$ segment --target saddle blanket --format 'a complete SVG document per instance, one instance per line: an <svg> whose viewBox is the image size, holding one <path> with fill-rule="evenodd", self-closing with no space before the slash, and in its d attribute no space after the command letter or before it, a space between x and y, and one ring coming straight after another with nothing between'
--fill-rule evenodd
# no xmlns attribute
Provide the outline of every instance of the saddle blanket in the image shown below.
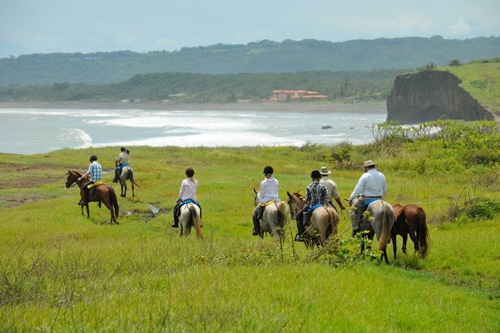
<svg viewBox="0 0 500 333"><path fill-rule="evenodd" d="M98 181L96 182L92 183L94 184L90 184L86 187L89 189L93 189L91 188L98 186L98 185L102 185L105 183L102 181Z"/></svg>
<svg viewBox="0 0 500 333"><path fill-rule="evenodd" d="M199 207L200 207L199 203L191 199L188 199L179 203L179 207L180 207L186 204L190 204L189 203L197 205Z"/></svg>
<svg viewBox="0 0 500 333"><path fill-rule="evenodd" d="M313 206L309 208L308 212L312 212L316 209L324 205L322 204L324 203L320 203L316 204Z"/></svg>
<svg viewBox="0 0 500 333"><path fill-rule="evenodd" d="M261 207L265 207L267 206L275 203L275 200L271 200L265 203L261 203Z"/></svg>

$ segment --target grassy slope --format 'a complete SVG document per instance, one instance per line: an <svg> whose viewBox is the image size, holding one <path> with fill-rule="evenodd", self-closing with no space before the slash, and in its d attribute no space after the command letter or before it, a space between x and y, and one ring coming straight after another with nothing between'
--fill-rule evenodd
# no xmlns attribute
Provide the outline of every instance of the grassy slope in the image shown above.
<svg viewBox="0 0 500 333"><path fill-rule="evenodd" d="M423 262L412 256L404 257L388 266L352 257L358 250L356 243L344 245L352 260L340 265L334 254L325 254L315 261L302 244L292 242L292 231L283 246L269 238L261 240L251 236L252 189L259 186L263 165L272 164L281 185L280 196L286 199L286 191L305 190L311 170L324 165L334 166L329 156L332 148L313 146L298 148L165 148L131 147L137 182L141 185L135 198L120 199L120 226L108 226L109 213L92 203L90 220L79 214L77 188L64 189L65 169L76 166L84 172L90 153L96 153L104 167L111 168L117 147L92 150L63 150L44 155L0 155L0 167L16 166L4 175L4 183L20 184L27 177L50 180L36 187L1 189L0 278L0 330L5 331L171 331L180 329L187 331L327 331L356 332L374 331L461 332L497 332L500 328L500 261L498 255L499 216L484 222L438 223L446 213L450 199L467 191L497 199L500 194L498 179L486 186L478 185L483 177L467 174L468 186L460 175L429 172L418 174L412 171L423 157L422 152L403 153L390 157L390 151L380 151L374 156L367 147L353 152L351 160L360 161L372 157L380 161L379 168L387 175L389 190L388 201L392 203L416 203L424 207L428 215L432 242L431 254ZM170 228L172 207L186 166L193 166L200 183L199 200L204 210L204 242L195 238L179 239L177 230ZM342 198L349 195L362 172L358 167L333 171ZM340 238L347 240L350 233L348 218L344 211L339 228ZM14 206L12 202L29 196L40 201ZM156 217L151 214L151 205L162 210ZM107 173L104 180L111 181L112 175ZM51 168L36 168L43 164Z"/></svg>
<svg viewBox="0 0 500 333"><path fill-rule="evenodd" d="M489 110L499 115L500 113L500 63L479 63L476 62L456 67L447 67L444 69L449 71L461 79L462 81L461 87L467 91L484 106Z"/></svg>

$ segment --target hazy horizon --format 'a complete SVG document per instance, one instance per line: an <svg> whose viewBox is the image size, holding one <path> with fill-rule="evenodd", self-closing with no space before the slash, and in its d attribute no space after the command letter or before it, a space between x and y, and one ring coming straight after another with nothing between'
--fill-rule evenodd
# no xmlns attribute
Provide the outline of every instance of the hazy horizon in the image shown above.
<svg viewBox="0 0 500 333"><path fill-rule="evenodd" d="M121 51L128 50L141 53L156 51L174 51L186 47L210 46L221 43L227 45L246 44L263 40L275 41L312 39L333 42L342 42L361 39L370 40L382 38L419 37L428 38L438 35L446 39L464 39L498 36L500 29L500 3L496 0L481 0L473 4L464 0L422 1L413 0L405 1L389 0L379 3L362 0L343 2L335 0L311 0L307 4L293 5L282 0L272 2L260 0L245 2L218 0L213 2L174 0L166 2L158 0L145 0L141 2L122 0L101 1L97 0L54 0L49 3L36 0L2 0L2 10L0 14L0 58L41 53L88 53Z"/></svg>

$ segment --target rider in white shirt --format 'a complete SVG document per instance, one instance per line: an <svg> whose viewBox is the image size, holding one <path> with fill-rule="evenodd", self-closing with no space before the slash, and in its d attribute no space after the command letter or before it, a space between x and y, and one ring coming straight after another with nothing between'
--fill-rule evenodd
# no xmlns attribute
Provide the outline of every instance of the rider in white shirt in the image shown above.
<svg viewBox="0 0 500 333"><path fill-rule="evenodd" d="M358 218L359 220L358 213L360 208L366 201L374 199L384 199L387 190L386 185L386 180L384 175L376 169L376 164L371 160L367 160L364 164L365 173L360 177L357 184L349 198L351 224L353 233L353 237L359 229Z"/></svg>

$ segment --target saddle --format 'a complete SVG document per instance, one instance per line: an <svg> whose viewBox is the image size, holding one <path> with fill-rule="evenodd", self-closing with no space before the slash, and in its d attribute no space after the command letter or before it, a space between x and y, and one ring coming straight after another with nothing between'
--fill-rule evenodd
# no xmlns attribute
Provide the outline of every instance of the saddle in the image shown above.
<svg viewBox="0 0 500 333"><path fill-rule="evenodd" d="M87 185L87 188L89 192L89 196L90 195L94 194L96 188L100 185L104 185L104 181L98 181L91 184Z"/></svg>
<svg viewBox="0 0 500 333"><path fill-rule="evenodd" d="M377 200L382 200L379 198L373 198L364 202L359 208L357 214L358 212L357 219L358 223L362 223L364 220L363 214L367 209L369 205L373 202Z"/></svg>
<svg viewBox="0 0 500 333"><path fill-rule="evenodd" d="M265 203L262 203L259 205L260 209L257 215L257 217L259 220L262 219L263 215L264 212L266 207L272 204L274 204L276 203L275 200L271 200Z"/></svg>
<svg viewBox="0 0 500 333"><path fill-rule="evenodd" d="M191 199L188 199L184 201L180 201L175 205L174 209L174 213L176 217L179 217L180 215L180 209L183 205L188 204L194 204L198 206L200 210L200 219L201 217L201 207L199 203Z"/></svg>

